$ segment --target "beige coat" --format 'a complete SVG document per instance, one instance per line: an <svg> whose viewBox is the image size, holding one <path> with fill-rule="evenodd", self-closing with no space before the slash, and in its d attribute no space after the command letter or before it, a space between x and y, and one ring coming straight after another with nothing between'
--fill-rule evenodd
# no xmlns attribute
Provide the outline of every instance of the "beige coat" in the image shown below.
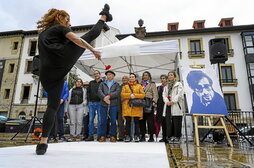
<svg viewBox="0 0 254 168"><path fill-rule="evenodd" d="M145 89L145 97L152 98L153 102L157 103L158 99L158 93L156 85L154 82L152 82L148 84Z"/></svg>

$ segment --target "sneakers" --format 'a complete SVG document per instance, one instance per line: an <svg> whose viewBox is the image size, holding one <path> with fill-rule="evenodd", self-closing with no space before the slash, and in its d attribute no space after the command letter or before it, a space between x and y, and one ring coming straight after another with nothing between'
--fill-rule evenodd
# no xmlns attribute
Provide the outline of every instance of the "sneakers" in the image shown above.
<svg viewBox="0 0 254 168"><path fill-rule="evenodd" d="M85 138L85 141L94 141L94 137L93 136L89 136L86 140Z"/></svg>
<svg viewBox="0 0 254 168"><path fill-rule="evenodd" d="M37 144L36 150L36 154L39 155L44 155L46 153L48 146L48 144Z"/></svg>
<svg viewBox="0 0 254 168"><path fill-rule="evenodd" d="M106 138L102 136L102 137L99 138L99 142L106 142Z"/></svg>
<svg viewBox="0 0 254 168"><path fill-rule="evenodd" d="M180 143L180 138L175 137L174 142L175 143Z"/></svg>
<svg viewBox="0 0 254 168"><path fill-rule="evenodd" d="M134 142L139 142L139 138L136 134L134 137Z"/></svg>
<svg viewBox="0 0 254 168"><path fill-rule="evenodd" d="M67 141L67 140L65 136L61 136L61 138L60 136L58 141L63 142L63 141Z"/></svg>
<svg viewBox="0 0 254 168"><path fill-rule="evenodd" d="M109 12L110 8L108 4L105 4L103 9L102 10L99 14L100 15L106 15L107 19L106 17L106 22L109 22L113 20L113 18L111 14Z"/></svg>
<svg viewBox="0 0 254 168"><path fill-rule="evenodd" d="M125 142L131 142L131 137L127 135L125 138Z"/></svg>
<svg viewBox="0 0 254 168"><path fill-rule="evenodd" d="M76 139L73 135L70 135L70 139L69 137L68 142L72 142L77 140Z"/></svg>

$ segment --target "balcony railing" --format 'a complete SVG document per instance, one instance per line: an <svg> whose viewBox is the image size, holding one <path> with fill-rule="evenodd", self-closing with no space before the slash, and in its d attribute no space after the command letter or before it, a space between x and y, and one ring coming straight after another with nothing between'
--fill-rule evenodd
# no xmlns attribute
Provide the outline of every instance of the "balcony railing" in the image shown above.
<svg viewBox="0 0 254 168"><path fill-rule="evenodd" d="M236 79L221 79L221 83L237 83L239 81Z"/></svg>
<svg viewBox="0 0 254 168"><path fill-rule="evenodd" d="M205 53L205 51L188 51L188 56L191 58L200 57L204 57Z"/></svg>

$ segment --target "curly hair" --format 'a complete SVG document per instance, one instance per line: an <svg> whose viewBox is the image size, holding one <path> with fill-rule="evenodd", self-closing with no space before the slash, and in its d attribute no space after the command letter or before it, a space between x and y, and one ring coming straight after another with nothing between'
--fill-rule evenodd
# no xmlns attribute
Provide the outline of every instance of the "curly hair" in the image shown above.
<svg viewBox="0 0 254 168"><path fill-rule="evenodd" d="M37 23L38 26L37 27L40 33L41 32L43 31L54 24L58 24L60 23L60 19L59 17L61 16L66 17L70 15L64 10L60 10L53 8L49 10Z"/></svg>

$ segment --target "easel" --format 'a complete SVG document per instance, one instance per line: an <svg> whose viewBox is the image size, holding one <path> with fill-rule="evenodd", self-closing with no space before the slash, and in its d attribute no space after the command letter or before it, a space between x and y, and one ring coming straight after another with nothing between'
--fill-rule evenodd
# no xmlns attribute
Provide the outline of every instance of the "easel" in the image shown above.
<svg viewBox="0 0 254 168"><path fill-rule="evenodd" d="M228 142L231 148L232 146L233 148L233 144L232 141L230 137L224 121L224 117L225 117L224 115L220 115L206 114L193 114L194 119L195 133L195 142L197 147L199 147L200 146L198 130L199 128L214 129L224 129L224 131L226 135ZM198 125L198 119L199 117L203 117L207 118L208 124L209 125ZM221 121L222 126L218 126L216 125L217 123L214 125L212 125L211 118L211 117L215 117L220 119L218 120Z"/></svg>

